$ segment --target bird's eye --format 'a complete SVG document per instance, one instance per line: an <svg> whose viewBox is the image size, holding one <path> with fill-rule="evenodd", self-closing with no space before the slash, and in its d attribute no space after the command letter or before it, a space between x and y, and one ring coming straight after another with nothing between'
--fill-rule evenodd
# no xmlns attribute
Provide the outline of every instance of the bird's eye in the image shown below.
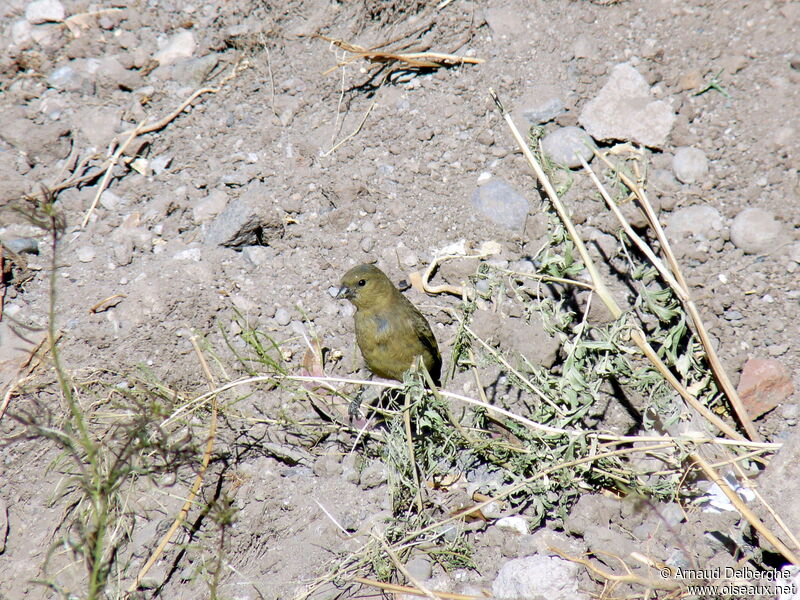
<svg viewBox="0 0 800 600"><path fill-rule="evenodd" d="M358 285L361 287L365 286L366 285L366 281L363 279L362 279L358 281Z"/></svg>

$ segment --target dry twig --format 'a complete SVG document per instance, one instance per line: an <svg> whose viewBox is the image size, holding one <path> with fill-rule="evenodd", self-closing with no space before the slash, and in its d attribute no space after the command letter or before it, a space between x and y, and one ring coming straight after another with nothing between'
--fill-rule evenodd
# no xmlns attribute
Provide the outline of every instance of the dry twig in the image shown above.
<svg viewBox="0 0 800 600"><path fill-rule="evenodd" d="M432 69L456 66L462 64L483 64L484 59L456 55L444 53L428 52L394 53L365 48L334 38L322 35L314 36L329 42L333 45L352 54L352 56L342 61L338 62L336 66L326 70L323 74L328 74L359 59L363 58L374 64L381 64L402 63L404 67L420 69L427 68ZM385 43L377 47L385 46Z"/></svg>

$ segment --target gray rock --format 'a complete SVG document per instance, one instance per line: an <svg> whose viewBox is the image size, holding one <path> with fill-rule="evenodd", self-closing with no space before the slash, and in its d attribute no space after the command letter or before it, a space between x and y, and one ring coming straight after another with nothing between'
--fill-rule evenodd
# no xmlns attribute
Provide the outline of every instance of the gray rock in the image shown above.
<svg viewBox="0 0 800 600"><path fill-rule="evenodd" d="M107 210L114 211L124 204L124 202L122 198L110 190L104 190L100 197L99 201L101 205Z"/></svg>
<svg viewBox="0 0 800 600"><path fill-rule="evenodd" d="M185 58L190 58L196 49L196 43L193 33L187 30L183 30L171 37L166 46L154 55L154 59L158 61L160 65L168 65Z"/></svg>
<svg viewBox="0 0 800 600"><path fill-rule="evenodd" d="M778 240L783 234L783 226L772 213L760 208L751 207L743 210L733 219L730 232L730 238L733 244L748 254L765 253L775 248Z"/></svg>
<svg viewBox="0 0 800 600"><path fill-rule="evenodd" d="M32 28L30 23L24 19L20 19L13 23L11 31L12 39L15 46L22 46L31 40L31 34Z"/></svg>
<svg viewBox="0 0 800 600"><path fill-rule="evenodd" d="M38 241L34 238L14 238L3 241L3 245L9 250L18 254L28 253L31 254L38 254L39 250L38 245Z"/></svg>
<svg viewBox="0 0 800 600"><path fill-rule="evenodd" d="M286 309L280 306L275 313L274 318L277 324L281 326L287 326L291 321L291 313Z"/></svg>
<svg viewBox="0 0 800 600"><path fill-rule="evenodd" d="M579 35L573 44L572 49L573 58L587 58L596 57L598 54L598 44L595 39L586 35Z"/></svg>
<svg viewBox="0 0 800 600"><path fill-rule="evenodd" d="M123 66L116 58L110 57L106 57L100 61L95 73L96 81L99 85L111 89L117 88L130 91L142 87L143 79L137 72L127 70Z"/></svg>
<svg viewBox="0 0 800 600"><path fill-rule="evenodd" d="M696 205L681 208L672 213L667 220L666 233L670 239L678 239L682 237L694 237L707 240L719 239L724 226L723 216L715 208L705 205Z"/></svg>
<svg viewBox="0 0 800 600"><path fill-rule="evenodd" d="M677 149L673 158L672 164L672 168L676 178L683 183L694 183L701 180L707 176L709 168L708 160L704 152L700 149L689 147L682 147Z"/></svg>
<svg viewBox="0 0 800 600"><path fill-rule="evenodd" d="M367 253L371 252L374 246L375 240L371 237L367 236L362 239L360 243L360 247L363 252Z"/></svg>
<svg viewBox="0 0 800 600"><path fill-rule="evenodd" d="M93 83L77 70L75 60L69 63L56 68L47 78L48 85L57 90L72 92L79 92L88 94L93 93Z"/></svg>
<svg viewBox="0 0 800 600"><path fill-rule="evenodd" d="M27 4L25 11L25 16L27 21L32 24L38 24L48 22L59 22L64 20L65 16L65 9L62 3L57 0L35 0Z"/></svg>
<svg viewBox="0 0 800 600"><path fill-rule="evenodd" d="M79 261L85 263L92 262L96 255L96 251L94 247L90 246L83 246L85 247L78 248L76 252Z"/></svg>
<svg viewBox="0 0 800 600"><path fill-rule="evenodd" d="M114 257L117 265L122 266L128 265L132 262L134 249L134 241L131 232L127 232L123 234L118 232L114 237L113 250Z"/></svg>
<svg viewBox="0 0 800 600"><path fill-rule="evenodd" d="M479 186L473 193L471 201L475 209L496 224L514 231L522 231L528 212L528 201L508 184L499 179L491 179L486 183Z"/></svg>
<svg viewBox="0 0 800 600"><path fill-rule="evenodd" d="M723 314L724 318L729 321L741 321L744 317L740 311L732 309L727 309Z"/></svg>
<svg viewBox="0 0 800 600"><path fill-rule="evenodd" d="M660 517L671 527L676 527L685 520L685 516L684 511L678 503L674 502L659 505L658 510Z"/></svg>
<svg viewBox="0 0 800 600"><path fill-rule="evenodd" d="M172 71L172 77L179 82L194 87L198 87L204 83L211 72L215 69L219 62L219 58L217 54L210 54L203 57L184 60L174 63Z"/></svg>
<svg viewBox="0 0 800 600"><path fill-rule="evenodd" d="M675 208L677 201L676 193L680 188L680 184L669 169L654 169L647 181L648 187L648 191L653 190L657 192L659 209L670 211Z"/></svg>
<svg viewBox="0 0 800 600"><path fill-rule="evenodd" d="M578 583L579 566L572 562L556 557L537 554L532 556L525 557L509 561L502 566L492 586L492 596L498 600L520 600L541 597L550 600L588 600L589 596L579 590Z"/></svg>
<svg viewBox="0 0 800 600"><path fill-rule="evenodd" d="M582 156L589 163L593 157L592 147L595 147L595 143L585 131L578 127L564 127L547 134L542 141L542 148L544 152L550 159L559 164L571 168L581 167L581 163L578 156Z"/></svg>
<svg viewBox="0 0 800 600"><path fill-rule="evenodd" d="M523 21L520 17L519 12L509 7L498 7L496 8L486 8L484 15L487 23L494 34L498 36L507 38L520 35L526 30Z"/></svg>
<svg viewBox="0 0 800 600"><path fill-rule="evenodd" d="M342 466L340 461L336 456L324 455L316 459L312 468L313 468L314 474L320 477L338 477L342 472Z"/></svg>
<svg viewBox="0 0 800 600"><path fill-rule="evenodd" d="M603 140L630 140L647 146L659 148L663 147L675 121L675 116L669 105L663 101L655 100L644 77L629 64L623 63L614 67L608 81L595 98L588 102L581 113L579 122L594 139Z"/></svg>
<svg viewBox="0 0 800 600"><path fill-rule="evenodd" d="M172 156L160 155L155 157L149 162L149 166L152 171L154 175L159 175L167 170L172 161Z"/></svg>
<svg viewBox="0 0 800 600"><path fill-rule="evenodd" d="M518 124L526 126L543 124L554 119L565 111L564 103L558 89L548 86L536 86L523 95L515 104L514 119Z"/></svg>
<svg viewBox="0 0 800 600"><path fill-rule="evenodd" d="M180 261L186 261L199 262L203 256L203 252L201 248L197 247L191 247L179 251L174 254L173 259Z"/></svg>
<svg viewBox="0 0 800 600"><path fill-rule="evenodd" d="M225 191L218 189L210 192L208 196L195 204L192 209L193 219L196 224L201 224L210 220L218 215L226 208L228 201L228 196Z"/></svg>
<svg viewBox="0 0 800 600"><path fill-rule="evenodd" d="M207 230L204 242L208 245L219 245L236 248L255 245L266 245L272 239L280 235L282 230L282 223L273 207L270 191L265 185L257 182L248 186L247 190L237 199L229 203L223 212L216 217Z"/></svg>
<svg viewBox="0 0 800 600"><path fill-rule="evenodd" d="M429 580L432 575L432 566L430 560L423 556L416 556L407 562L405 566L410 575L419 581Z"/></svg>
<svg viewBox="0 0 800 600"><path fill-rule="evenodd" d="M361 472L360 483L361 487L365 489L373 488L388 482L388 477L385 465L379 461L373 461Z"/></svg>
<svg viewBox="0 0 800 600"><path fill-rule="evenodd" d="M518 516L510 516L498 519L495 524L497 528L511 534L526 535L529 533L527 521L524 517Z"/></svg>
<svg viewBox="0 0 800 600"><path fill-rule="evenodd" d="M268 258L268 250L262 246L246 246L242 252L243 258L252 265L257 267L265 264Z"/></svg>
<svg viewBox="0 0 800 600"><path fill-rule="evenodd" d="M87 106L78 110L73 117L73 121L80 131L83 136L88 140L89 144L97 148L105 148L115 136L119 127L121 122L120 118L121 110L114 108L103 108Z"/></svg>

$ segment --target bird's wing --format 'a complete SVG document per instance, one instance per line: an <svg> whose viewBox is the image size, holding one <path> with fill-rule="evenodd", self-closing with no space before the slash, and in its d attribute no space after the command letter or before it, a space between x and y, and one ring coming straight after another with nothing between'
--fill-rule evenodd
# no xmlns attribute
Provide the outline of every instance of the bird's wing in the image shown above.
<svg viewBox="0 0 800 600"><path fill-rule="evenodd" d="M437 342L435 337L428 322L418 309L404 297L411 309L408 313L413 325L414 331L417 332L419 340L428 351L436 358L440 358L440 354Z"/></svg>

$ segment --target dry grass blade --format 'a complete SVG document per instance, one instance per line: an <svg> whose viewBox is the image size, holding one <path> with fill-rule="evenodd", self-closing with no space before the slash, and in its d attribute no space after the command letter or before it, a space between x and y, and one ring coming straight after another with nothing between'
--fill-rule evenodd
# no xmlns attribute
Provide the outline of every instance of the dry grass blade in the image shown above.
<svg viewBox="0 0 800 600"><path fill-rule="evenodd" d="M383 590L387 592L398 594L406 594L424 597L425 594L414 588L396 584L386 583L360 577L356 577L352 580L358 583ZM445 592L437 591L432 593L437 597L446 600L485 600L485 597L474 596Z"/></svg>
<svg viewBox="0 0 800 600"><path fill-rule="evenodd" d="M444 53L428 52L394 53L367 49L342 40L322 35L314 36L322 39L343 50L353 55L342 62L338 62L336 66L326 70L323 74L328 74L361 58L377 64L401 63L408 68L428 68L432 69L456 66L462 64L483 64L484 59L456 55Z"/></svg>
<svg viewBox="0 0 800 600"><path fill-rule="evenodd" d="M730 486L724 478L719 475L711 465L696 452L694 452L689 455L698 467L703 471L705 475L719 487L741 515L760 533L790 562L795 565L800 566L800 558L777 537L750 509L739 496Z"/></svg>
<svg viewBox="0 0 800 600"><path fill-rule="evenodd" d="M390 548L384 539L380 538L380 544L395 566L414 586L414 587L420 594L433 600L442 600L441 596L432 592L412 575L405 566L394 551Z"/></svg>
<svg viewBox="0 0 800 600"><path fill-rule="evenodd" d="M614 557L622 564L623 568L626 572L624 575L620 575L605 571L592 563L588 558L574 557L556 548L550 547L549 549L563 558L577 564L581 564L598 577L610 583L613 588L621 584L631 584L640 585L649 589L674 590L680 589L680 584L673 580L661 578L646 578L633 573L621 557L611 554L607 555Z"/></svg>

